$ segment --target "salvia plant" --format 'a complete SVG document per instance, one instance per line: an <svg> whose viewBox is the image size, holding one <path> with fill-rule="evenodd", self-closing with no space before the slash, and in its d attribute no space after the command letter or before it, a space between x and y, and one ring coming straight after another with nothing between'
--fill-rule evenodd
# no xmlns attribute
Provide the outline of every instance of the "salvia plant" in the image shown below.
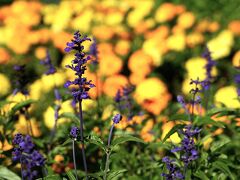
<svg viewBox="0 0 240 180"><path fill-rule="evenodd" d="M158 116L143 109L135 99L137 88L130 84L120 87L116 92L115 96L107 97L101 94L102 89L99 80L104 81L106 77L99 76L98 72L100 57L97 41L76 31L70 41L66 42L65 53L72 57L71 62L65 67L73 73L72 79L66 80L62 88L58 84L58 78L54 79L52 90L45 91L43 95L53 101L48 104L40 100L36 101L29 98L29 90L31 82L26 77L26 70L29 64L13 66L15 72L14 87L11 99L0 102L0 137L1 147L0 162L6 166L0 165L0 179L15 180L50 179L54 180L67 179L73 180L86 179L101 179L105 180L116 179L148 179L159 180L163 179L170 180L186 179L215 180L237 180L240 176L240 162L238 149L240 148L239 121L240 113L239 109L223 107L215 107L213 100L213 94L216 88L214 84L217 79L212 73L213 68L218 66L207 46L202 55L206 62L204 68L206 77L202 79L198 78L190 80L191 88L188 95L172 96L173 103ZM46 109L45 105L53 106L53 114L46 115L53 120L52 128L40 127L45 134L37 136L35 127L32 118L43 118L42 111ZM51 51L47 51L46 56L41 62L45 69L43 76L48 78L53 77L57 74L58 68L54 66L51 57ZM16 132L13 124L18 124L23 116L28 130L24 133ZM236 85L239 97L239 73L237 72L232 80ZM97 89L97 99L90 99L93 88ZM69 107L74 111L68 111L64 103L71 101L73 106ZM147 100L142 103L153 104L160 99ZM19 101L13 99L20 93L24 98ZM89 73L95 75L96 82L91 80ZM10 148L6 150L5 142L9 142ZM84 46L91 42L89 50ZM168 132L162 127L169 125ZM144 94L151 97L151 92ZM89 101L93 104L88 105Z"/></svg>

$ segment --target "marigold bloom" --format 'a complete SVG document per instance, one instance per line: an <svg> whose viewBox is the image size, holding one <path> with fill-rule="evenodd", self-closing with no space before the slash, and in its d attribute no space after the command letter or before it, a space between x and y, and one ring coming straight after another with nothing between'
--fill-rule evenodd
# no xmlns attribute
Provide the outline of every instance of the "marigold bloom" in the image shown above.
<svg viewBox="0 0 240 180"><path fill-rule="evenodd" d="M139 104L144 108L149 111L155 114L156 115L160 113L167 105L169 100L171 99L171 95L168 92L166 86L162 81L157 78L149 78L145 80L137 85L134 97Z"/></svg>
<svg viewBox="0 0 240 180"><path fill-rule="evenodd" d="M164 22L172 20L176 15L176 9L174 4L170 3L163 3L156 11L155 17L156 21L162 23L160 22Z"/></svg>
<svg viewBox="0 0 240 180"><path fill-rule="evenodd" d="M11 56L10 55L6 49L5 48L1 48L0 46L0 64L4 64L8 62L9 61Z"/></svg>
<svg viewBox="0 0 240 180"><path fill-rule="evenodd" d="M6 95L8 92L9 94L9 92L11 88L11 84L9 80L5 75L0 73L0 79L1 85L0 96Z"/></svg>
<svg viewBox="0 0 240 180"><path fill-rule="evenodd" d="M240 35L240 20L233 20L235 21L231 21L228 25L228 29L236 35Z"/></svg>
<svg viewBox="0 0 240 180"><path fill-rule="evenodd" d="M114 75L107 78L105 81L103 85L103 92L107 95L113 97L114 97L117 92L119 88L126 86L128 83L128 81L126 77L122 75L118 74L119 75Z"/></svg>
<svg viewBox="0 0 240 180"><path fill-rule="evenodd" d="M234 55L232 61L233 66L238 67L240 67L240 50L238 50Z"/></svg>
<svg viewBox="0 0 240 180"><path fill-rule="evenodd" d="M191 27L191 25L192 27L195 21L195 15L194 17L193 13L189 12L185 12L179 16L177 20L178 25L184 28L185 29L187 29Z"/></svg>
<svg viewBox="0 0 240 180"><path fill-rule="evenodd" d="M140 73L144 76L148 75L151 72L152 60L151 56L150 56L143 51L141 50L137 50L139 51L135 51L130 57L128 61L128 67L130 70L131 71L135 73L139 72Z"/></svg>

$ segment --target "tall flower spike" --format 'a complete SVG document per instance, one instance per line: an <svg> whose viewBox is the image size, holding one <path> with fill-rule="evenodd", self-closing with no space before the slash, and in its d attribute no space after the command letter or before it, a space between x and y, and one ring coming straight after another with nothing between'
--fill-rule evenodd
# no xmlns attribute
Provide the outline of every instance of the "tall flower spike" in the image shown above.
<svg viewBox="0 0 240 180"><path fill-rule="evenodd" d="M47 50L46 54L46 58L44 60L40 61L40 63L47 67L48 70L44 73L47 75L54 74L56 72L56 68L53 66L50 55L49 51Z"/></svg>
<svg viewBox="0 0 240 180"><path fill-rule="evenodd" d="M207 64L203 67L206 69L206 78L207 79L203 80L204 84L203 88L206 90L209 89L210 83L213 77L211 72L212 72L213 67L216 65L216 61L213 60L211 56L211 52L209 51L208 47L206 47L204 53L203 51L202 57L206 59L207 60Z"/></svg>
<svg viewBox="0 0 240 180"><path fill-rule="evenodd" d="M94 37L93 42L90 47L90 50L89 54L94 57L94 60L92 60L92 64L96 65L100 62L97 61L99 60L98 53L100 52L98 52L96 39Z"/></svg>
<svg viewBox="0 0 240 180"><path fill-rule="evenodd" d="M72 63L71 65L67 65L66 67L72 69L74 72L75 70L76 79L72 81L67 81L64 86L65 87L67 88L72 85L77 85L78 87L77 89L75 88L72 89L72 94L75 102L78 102L83 99L88 99L90 98L88 92L91 88L95 87L91 80L89 82L86 77L82 77L86 69L86 64L89 59L90 61L90 56L86 56L84 52L83 53L84 46L81 44L85 41L89 41L92 39L85 37L82 38L78 30L74 35L74 39L67 43L67 47L65 48L65 52L69 52L73 50L76 50L75 57L72 61Z"/></svg>
<svg viewBox="0 0 240 180"><path fill-rule="evenodd" d="M240 95L240 74L237 74L234 79L235 82L237 86L237 93L239 97Z"/></svg>

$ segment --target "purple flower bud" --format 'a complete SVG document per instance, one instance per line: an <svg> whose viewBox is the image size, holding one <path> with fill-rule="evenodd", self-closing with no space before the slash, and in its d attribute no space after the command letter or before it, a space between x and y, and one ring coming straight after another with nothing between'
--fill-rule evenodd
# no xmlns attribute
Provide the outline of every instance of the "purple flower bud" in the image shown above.
<svg viewBox="0 0 240 180"><path fill-rule="evenodd" d="M79 129L75 126L73 127L72 127L70 132L70 136L75 139L78 137L79 133Z"/></svg>
<svg viewBox="0 0 240 180"><path fill-rule="evenodd" d="M121 121L122 117L120 114L116 114L112 119L114 124L117 124Z"/></svg>

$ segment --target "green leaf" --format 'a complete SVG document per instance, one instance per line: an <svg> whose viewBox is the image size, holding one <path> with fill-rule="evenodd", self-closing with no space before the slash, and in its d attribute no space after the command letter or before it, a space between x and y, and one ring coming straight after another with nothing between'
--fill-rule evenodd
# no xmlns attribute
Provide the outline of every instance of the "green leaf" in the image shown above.
<svg viewBox="0 0 240 180"><path fill-rule="evenodd" d="M66 113L62 113L59 117L60 118L67 118L72 120L77 124L81 123L80 122L78 116L77 117L74 113L68 112L64 112Z"/></svg>
<svg viewBox="0 0 240 180"><path fill-rule="evenodd" d="M212 119L210 118L212 117L207 116L201 117L199 116L195 119L194 124L198 126L205 125L211 125L222 128L226 128L225 127L223 122L219 122L215 121Z"/></svg>
<svg viewBox="0 0 240 180"><path fill-rule="evenodd" d="M212 165L214 168L214 169L218 169L222 171L223 173L228 174L231 179L234 179L234 177L227 165L228 164L224 164L226 163L219 161L214 162Z"/></svg>
<svg viewBox="0 0 240 180"><path fill-rule="evenodd" d="M166 135L162 141L163 142L165 142L169 137L180 129L181 129L186 125L180 124L178 124L174 126Z"/></svg>
<svg viewBox="0 0 240 180"><path fill-rule="evenodd" d="M185 175L185 180L192 180L191 176L192 172L191 169L188 169Z"/></svg>
<svg viewBox="0 0 240 180"><path fill-rule="evenodd" d="M87 140L88 142L96 145L101 148L105 151L106 151L106 146L105 146L103 141L97 136L93 134L91 134L91 136L90 134L88 138L86 138L86 142Z"/></svg>
<svg viewBox="0 0 240 180"><path fill-rule="evenodd" d="M15 114L18 110L20 110L24 107L28 106L35 102L36 102L36 101L32 99L27 99L29 100L23 101L21 102L16 104L11 110L10 113L11 115Z"/></svg>
<svg viewBox="0 0 240 180"><path fill-rule="evenodd" d="M107 180L109 180L120 179L117 177L128 170L125 169L121 169L123 170L119 170L111 172L108 174Z"/></svg>
<svg viewBox="0 0 240 180"><path fill-rule="evenodd" d="M15 101L11 101L4 100L0 101L0 108L1 108L7 104L13 103Z"/></svg>
<svg viewBox="0 0 240 180"><path fill-rule="evenodd" d="M61 143L61 146L65 146L73 141L71 140L73 139L68 138L62 145Z"/></svg>
<svg viewBox="0 0 240 180"><path fill-rule="evenodd" d="M74 173L70 170L66 172L67 176L68 176L69 180L76 180Z"/></svg>
<svg viewBox="0 0 240 180"><path fill-rule="evenodd" d="M3 166L0 166L0 179L3 179L1 178L8 180L21 180L21 178L16 174L10 170Z"/></svg>
<svg viewBox="0 0 240 180"><path fill-rule="evenodd" d="M146 143L141 139L130 135L122 135L122 136L115 138L112 142L111 147L113 147L119 144L129 141L133 141L142 143Z"/></svg>
<svg viewBox="0 0 240 180"><path fill-rule="evenodd" d="M194 173L194 176L197 177L202 180L209 180L209 179L205 174L203 171L198 170L198 171Z"/></svg>
<svg viewBox="0 0 240 180"><path fill-rule="evenodd" d="M174 121L178 120L179 122L179 120L184 121L189 121L189 116L186 114L175 114L171 116L169 121Z"/></svg>
<svg viewBox="0 0 240 180"><path fill-rule="evenodd" d="M225 137L226 138L222 138L222 139L218 141L214 141L211 146L210 148L211 152L214 152L225 145L226 144L230 142L230 139Z"/></svg>
<svg viewBox="0 0 240 180"><path fill-rule="evenodd" d="M44 177L43 180L62 180L60 176L58 175L51 175Z"/></svg>

